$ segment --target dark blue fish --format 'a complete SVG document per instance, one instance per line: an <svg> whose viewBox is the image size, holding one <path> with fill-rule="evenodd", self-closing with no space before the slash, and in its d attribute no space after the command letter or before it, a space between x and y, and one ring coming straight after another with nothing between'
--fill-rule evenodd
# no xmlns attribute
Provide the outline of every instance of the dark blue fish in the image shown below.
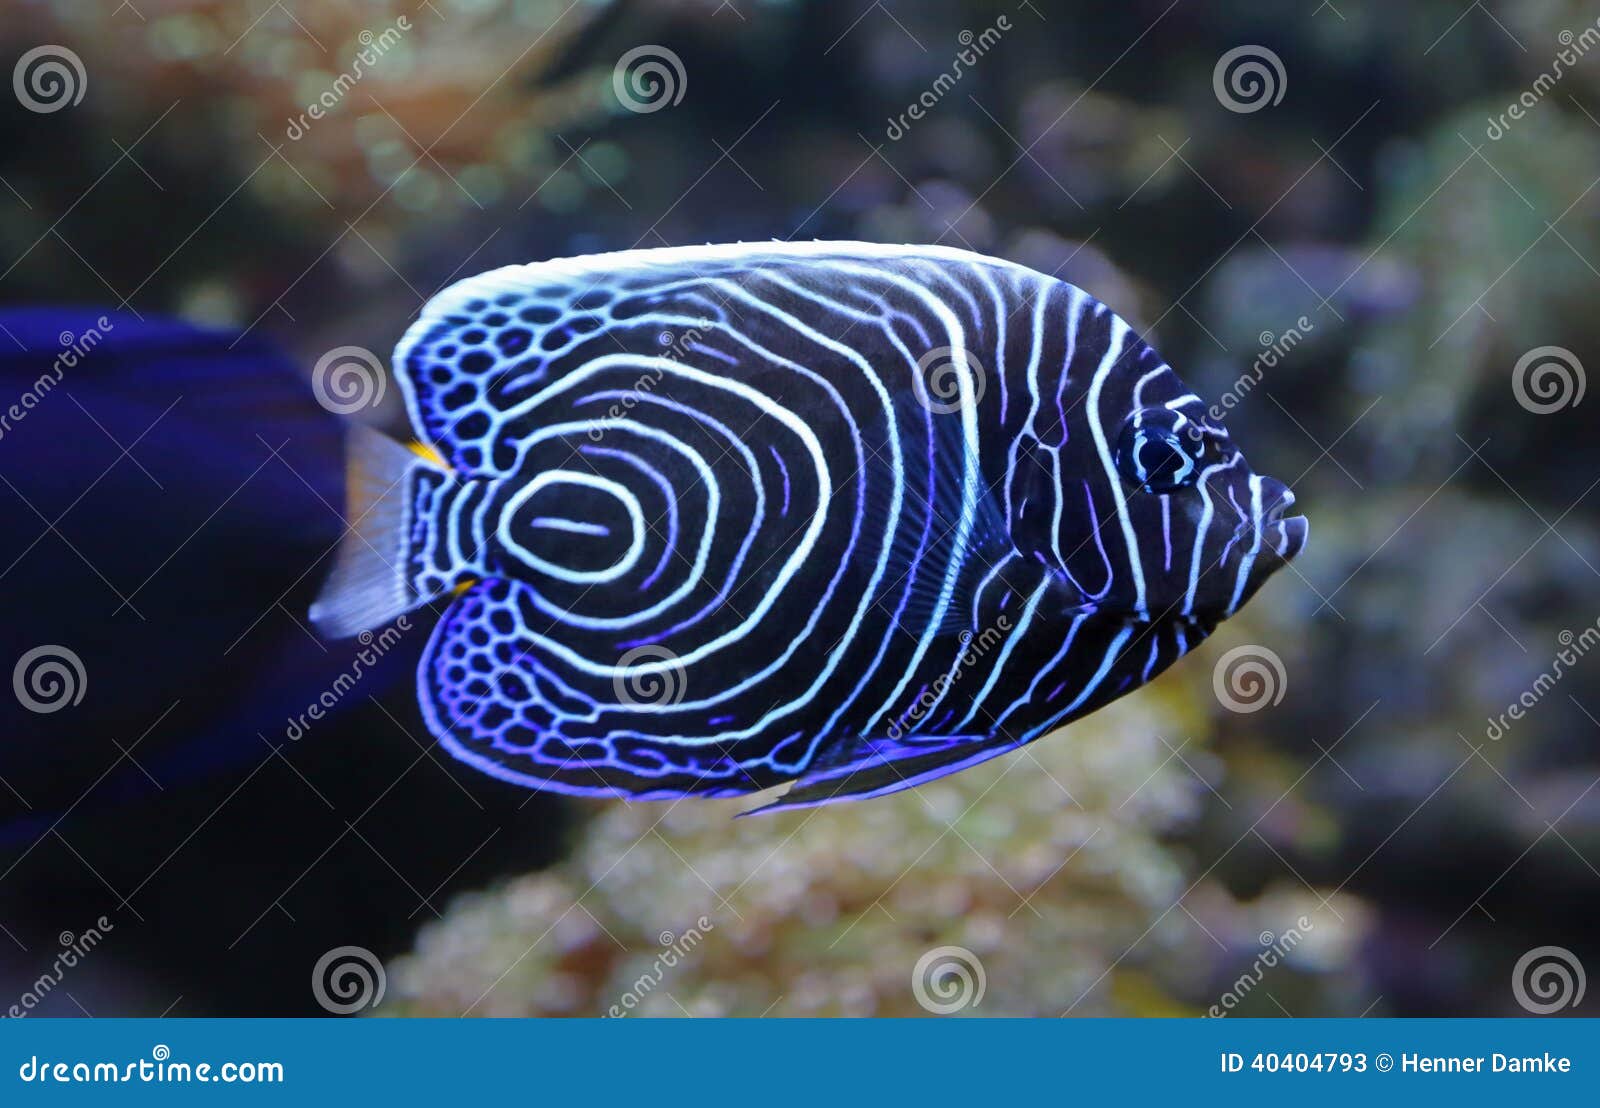
<svg viewBox="0 0 1600 1108"><path fill-rule="evenodd" d="M156 796L176 783L204 781L236 766L256 766L282 738L284 718L304 711L348 664L349 650L322 651L277 605L294 612L315 596L317 564L341 537L340 422L314 402L293 360L265 339L111 309L0 308L0 504L10 522L0 540L0 659L13 683L0 708L6 740L0 749L0 791L0 845L31 844L66 813ZM49 702L44 710L13 694L18 686ZM380 691L380 674L363 691Z"/></svg>
<svg viewBox="0 0 1600 1108"><path fill-rule="evenodd" d="M651 798L737 795L796 780L777 808L892 793L1015 749L1145 683L1201 641L1303 547L1307 528L1284 484L1255 474L1201 401L1121 319L1081 290L1009 263L936 247L776 243L626 252L506 268L465 280L433 299L399 344L393 359L422 451L358 430L351 445L351 533L313 618L330 636L376 628L404 611L458 590L422 657L417 686L427 724L454 756L508 782L567 793Z"/></svg>

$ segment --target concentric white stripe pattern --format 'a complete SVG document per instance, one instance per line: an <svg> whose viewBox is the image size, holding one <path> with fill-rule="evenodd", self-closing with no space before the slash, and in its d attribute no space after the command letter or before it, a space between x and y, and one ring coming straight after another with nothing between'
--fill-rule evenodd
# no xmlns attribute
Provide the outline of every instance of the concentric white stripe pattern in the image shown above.
<svg viewBox="0 0 1600 1108"><path fill-rule="evenodd" d="M1114 454L1117 433L1137 405L1193 401L1188 389L1114 314L1079 290L1014 265L946 249L813 243L628 252L499 270L466 280L434 298L394 356L417 435L443 452L455 476L428 473L414 503L409 554L419 597L475 582L444 614L418 671L427 724L452 753L501 778L555 791L641 796L742 793L801 776L843 780L872 765L852 793L881 793L1014 747L1148 679L1205 636L1189 579L1204 576L1211 499L1169 503L1124 488ZM1250 569L1234 564L1221 592L1238 604ZM1241 462L1246 498L1261 526L1261 496ZM942 352L936 403L930 403L929 353ZM1240 548L1258 556L1259 534Z"/></svg>

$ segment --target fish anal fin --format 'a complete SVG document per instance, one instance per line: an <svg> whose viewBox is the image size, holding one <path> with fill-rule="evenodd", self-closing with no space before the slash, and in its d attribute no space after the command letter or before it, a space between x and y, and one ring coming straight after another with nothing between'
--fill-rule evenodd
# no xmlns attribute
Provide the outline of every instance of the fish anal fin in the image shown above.
<svg viewBox="0 0 1600 1108"><path fill-rule="evenodd" d="M838 802L882 796L905 790L971 766L1017 748L1018 743L1004 734L903 736L899 739L856 737L826 749L804 776L795 781L789 790L769 804L739 814L743 816L819 806Z"/></svg>

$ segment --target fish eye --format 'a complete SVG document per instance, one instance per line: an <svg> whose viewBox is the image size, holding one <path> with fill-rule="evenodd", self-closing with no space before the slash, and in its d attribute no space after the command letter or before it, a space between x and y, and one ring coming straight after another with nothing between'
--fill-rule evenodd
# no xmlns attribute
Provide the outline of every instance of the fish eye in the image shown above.
<svg viewBox="0 0 1600 1108"><path fill-rule="evenodd" d="M1195 424L1182 414L1165 408L1143 408L1127 418L1118 441L1115 460L1118 470L1125 480L1147 492L1162 493L1190 486L1197 482L1206 445L1204 436L1198 433Z"/></svg>

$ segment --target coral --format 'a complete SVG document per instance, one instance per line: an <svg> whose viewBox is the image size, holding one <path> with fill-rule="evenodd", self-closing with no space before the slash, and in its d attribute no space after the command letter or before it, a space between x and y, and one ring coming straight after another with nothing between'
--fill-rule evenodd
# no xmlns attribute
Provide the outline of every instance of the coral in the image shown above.
<svg viewBox="0 0 1600 1108"><path fill-rule="evenodd" d="M1328 969L1345 963L1356 921L1347 907L1343 924L1313 898L1290 893L1291 905L1240 906L1212 883L1192 888L1185 853L1163 840L1193 821L1207 789L1188 767L1210 765L1205 753L1184 738L1207 723L1194 715L1182 681L1169 676L1151 691L999 761L890 798L767 817L731 819L748 801L610 805L590 821L572 858L554 871L518 878L497 889L462 897L391 970L389 1011L433 1015L924 1015L912 980L920 958L939 947L963 947L982 971L982 1000L959 1006L966 1015L1077 1015L1193 1010L1211 984L1208 967L1217 946L1254 945L1259 929L1288 927L1303 912L1320 919L1318 959ZM1195 1002L1174 1001L1150 976L1185 982ZM924 995L939 1005L937 971L928 969ZM975 977L971 988L949 1000L975 999Z"/></svg>

